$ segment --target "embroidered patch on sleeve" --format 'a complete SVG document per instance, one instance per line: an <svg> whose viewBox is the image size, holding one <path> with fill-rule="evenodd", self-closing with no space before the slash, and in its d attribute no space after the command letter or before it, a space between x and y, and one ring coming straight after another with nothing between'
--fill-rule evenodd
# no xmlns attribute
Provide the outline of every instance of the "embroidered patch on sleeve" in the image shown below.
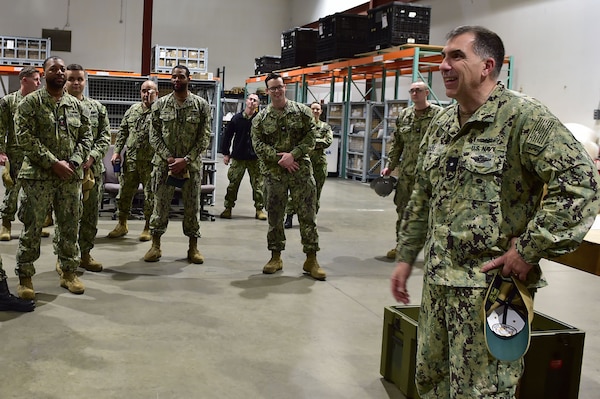
<svg viewBox="0 0 600 399"><path fill-rule="evenodd" d="M552 132L556 125L556 121L554 119L544 118L538 118L534 126L528 136L526 142L526 146L527 150L532 151L538 151L544 147L549 139Z"/></svg>

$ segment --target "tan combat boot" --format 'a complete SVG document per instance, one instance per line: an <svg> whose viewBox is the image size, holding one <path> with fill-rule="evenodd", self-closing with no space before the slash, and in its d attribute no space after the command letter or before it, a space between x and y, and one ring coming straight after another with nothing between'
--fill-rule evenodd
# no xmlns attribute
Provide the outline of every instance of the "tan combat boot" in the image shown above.
<svg viewBox="0 0 600 399"><path fill-rule="evenodd" d="M156 235L152 235L152 245L151 247L145 255L144 257L144 261L149 262L155 262L159 260L162 255L162 253L160 247L160 236Z"/></svg>
<svg viewBox="0 0 600 399"><path fill-rule="evenodd" d="M220 218L228 219L232 219L232 208L225 208L225 210L220 214Z"/></svg>
<svg viewBox="0 0 600 399"><path fill-rule="evenodd" d="M197 247L197 237L190 237L189 240L189 248L187 254L187 259L191 262L195 264L201 264L205 261L203 256L199 251Z"/></svg>
<svg viewBox="0 0 600 399"><path fill-rule="evenodd" d="M118 223L114 229L108 234L108 238L116 238L124 236L128 233L127 219L127 215L119 214L119 218Z"/></svg>
<svg viewBox="0 0 600 399"><path fill-rule="evenodd" d="M139 237L139 241L145 242L146 241L150 241L152 238L150 231L149 221L150 220L146 219L145 224L143 231L140 235Z"/></svg>
<svg viewBox="0 0 600 399"><path fill-rule="evenodd" d="M99 272L103 270L103 265L99 262L93 259L90 254L89 252L84 252L81 254L80 267L81 267L89 271L94 272Z"/></svg>
<svg viewBox="0 0 600 399"><path fill-rule="evenodd" d="M75 272L71 271L62 271L62 275L60 277L60 286L68 290L74 294L83 294L85 290L84 284L80 281Z"/></svg>
<svg viewBox="0 0 600 399"><path fill-rule="evenodd" d="M396 248L394 248L390 250L386 253L386 258L390 259L395 260L396 256Z"/></svg>
<svg viewBox="0 0 600 399"><path fill-rule="evenodd" d="M263 267L263 273L266 274L272 274L280 270L282 270L283 264L281 257L281 252L279 251L272 251L272 256L268 263Z"/></svg>
<svg viewBox="0 0 600 399"><path fill-rule="evenodd" d="M2 225L0 228L0 241L10 241L11 239L11 221L3 218Z"/></svg>
<svg viewBox="0 0 600 399"><path fill-rule="evenodd" d="M32 281L31 277L19 276L19 284L17 289L17 293L18 297L22 299L33 300L35 299L35 292L33 288Z"/></svg>
<svg viewBox="0 0 600 399"><path fill-rule="evenodd" d="M257 209L256 211L255 218L259 220L267 220L267 215L264 211L263 209Z"/></svg>
<svg viewBox="0 0 600 399"><path fill-rule="evenodd" d="M326 279L326 274L324 270L320 266L317 261L316 256L316 252L307 253L307 258L303 266L303 270L311 275L314 279L322 281Z"/></svg>

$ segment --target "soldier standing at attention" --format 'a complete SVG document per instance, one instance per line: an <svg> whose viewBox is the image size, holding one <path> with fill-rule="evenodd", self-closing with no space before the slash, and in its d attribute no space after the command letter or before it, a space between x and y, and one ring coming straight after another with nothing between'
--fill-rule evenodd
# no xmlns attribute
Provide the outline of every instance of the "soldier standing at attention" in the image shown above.
<svg viewBox="0 0 600 399"><path fill-rule="evenodd" d="M313 170L313 174L316 185L316 213L318 213L320 206L320 198L323 186L327 177L327 160L325 150L333 143L333 133L331 127L325 122L320 120L322 109L321 104L315 101L310 106L315 122L316 127L315 142L315 147L309 154ZM293 202L293 198L289 196L286 208L286 219L284 225L285 228L291 228L293 216L296 212L295 210L296 206Z"/></svg>
<svg viewBox="0 0 600 399"><path fill-rule="evenodd" d="M220 215L221 218L232 219L232 209L235 205L237 198L239 187L246 170L248 170L255 209L255 219L266 220L267 216L263 210L264 202L262 187L262 178L259 161L252 145L251 128L252 121L258 111L259 97L255 94L249 94L246 100L246 107L243 111L235 115L227 125L221 146L221 152L224 156L223 161L225 165L230 165L227 175L229 182L226 192L224 203L225 209ZM233 139L233 149L229 150Z"/></svg>
<svg viewBox="0 0 600 399"><path fill-rule="evenodd" d="M113 165L119 160L122 168L120 191L117 198L118 218L118 225L108 234L109 238L122 237L128 233L127 221L130 214L133 199L138 190L139 184L143 184L144 192L144 204L143 211L145 219L145 225L143 231L139 237L139 241L147 241L151 239L149 224L153 208L154 195L151 189L152 158L155 153L150 144L149 134L151 123L151 106L157 98L158 90L156 83L150 79L142 83L140 93L142 101L131 106L126 112L121 122L111 161ZM121 151L126 148L124 163L121 157Z"/></svg>
<svg viewBox="0 0 600 399"><path fill-rule="evenodd" d="M53 205L56 218L54 249L62 270L60 285L75 294L82 294L85 289L84 285L78 278L75 272L80 263L80 252L78 242L79 223L81 215L81 205L83 170L82 165L88 158L93 140L90 128L89 110L77 99L64 91L66 69L64 61L60 57L50 56L43 64L46 86L25 97L18 105L16 121L17 142L23 150L25 157L18 177L21 181L23 194L18 218L25 224L20 236L16 257L16 272L19 277L18 296L24 299L35 299L32 277L35 273L34 263L40 256L40 237L41 229L49 207Z"/></svg>
<svg viewBox="0 0 600 399"><path fill-rule="evenodd" d="M105 106L99 102L83 95L86 84L85 70L78 64L68 64L66 74L66 89L69 94L77 98L90 112L90 122L93 141L90 153L81 166L85 174L91 174L94 179L93 186L89 190L84 186L85 194L83 199L79 233L79 243L81 254L80 267L93 272L102 272L102 264L93 259L90 252L94 245L94 240L96 236L100 204L103 195L102 174L105 169L102 161L110 144L110 124Z"/></svg>
<svg viewBox="0 0 600 399"><path fill-rule="evenodd" d="M5 185L5 194L3 202L0 208L0 216L2 219L2 225L0 228L0 241L9 241L12 239L11 234L11 225L14 220L18 205L18 198L21 186L17 178L20 169L23 161L23 152L17 145L15 135L15 117L17 106L24 96L38 89L41 83L40 77L40 73L35 67L27 66L22 69L19 73L20 89L3 97L0 101L0 134L2 139L0 141L0 165L4 165L6 169L3 176L9 177L8 179L2 178ZM42 230L42 237L49 237L49 232Z"/></svg>
<svg viewBox="0 0 600 399"><path fill-rule="evenodd" d="M399 232L402 216L413 189L419 144L433 118L442 108L427 101L430 91L425 83L420 80L411 84L409 92L413 105L403 109L396 120L396 127L388 156L388 166L381 171L382 176L389 176L394 169L398 168L398 179L395 192L394 201L396 205L397 216L396 229L396 239ZM386 254L387 258L395 260L397 249L393 248Z"/></svg>
<svg viewBox="0 0 600 399"><path fill-rule="evenodd" d="M265 81L271 103L255 117L252 127L252 139L255 150L265 169L264 187L269 226L267 236L268 248L271 252L271 258L263 269L263 273L272 274L282 269L281 251L285 250L284 215L289 192L299 206L297 210L303 249L307 257L302 269L318 280L325 280L326 274L317 261L316 254L319 249L319 239L315 221L316 215L316 187L309 155L315 144L316 125L309 109L306 105L286 99L285 95L286 89L281 76L275 73L270 73Z"/></svg>
<svg viewBox="0 0 600 399"><path fill-rule="evenodd" d="M158 99L152 106L152 126L150 132L150 142L155 152L153 159L152 188L155 194L154 208L150 222L150 229L152 237L152 246L143 258L148 262L156 262L161 258L160 238L167 229L170 207L176 186L181 187L184 210L183 231L189 238L188 260L196 265L204 262L204 258L197 248L197 240L200 236L199 204L202 175L202 152L206 150L210 140L211 118L211 110L206 100L188 91L190 79L189 69L181 64L172 68L171 79L173 92Z"/></svg>
<svg viewBox="0 0 600 399"><path fill-rule="evenodd" d="M404 212L397 248L398 263L391 277L391 290L395 299L406 304L410 300L406 284L418 254L423 249L425 258L421 304L418 322L415 382L420 398L474 398L487 399L514 398L518 382L523 372L523 360L499 361L487 349L482 311L488 286L496 273L519 280L532 291L545 285L540 264L541 258L552 258L575 250L591 226L600 206L598 172L587 152L560 121L539 101L507 89L498 80L504 59L504 46L497 34L479 26L461 26L450 32L443 50L440 70L447 96L457 100L434 118L420 146L414 187L410 201ZM544 198L545 184L548 192Z"/></svg>

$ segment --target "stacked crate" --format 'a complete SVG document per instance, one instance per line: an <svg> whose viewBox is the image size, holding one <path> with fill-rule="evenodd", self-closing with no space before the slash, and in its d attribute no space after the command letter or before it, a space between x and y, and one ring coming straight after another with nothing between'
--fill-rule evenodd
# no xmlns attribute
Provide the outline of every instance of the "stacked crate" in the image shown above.
<svg viewBox="0 0 600 399"><path fill-rule="evenodd" d="M203 73L207 72L208 53L208 48L188 48L169 46L155 45L152 50L151 60L152 72L157 73L162 73L171 74L172 68L178 65L185 65L190 71L190 73Z"/></svg>
<svg viewBox="0 0 600 399"><path fill-rule="evenodd" d="M411 4L396 1L373 9L368 10L369 50L376 50L404 44L429 44L431 10L430 6Z"/></svg>
<svg viewBox="0 0 600 399"><path fill-rule="evenodd" d="M255 59L255 75L259 75L272 72L281 69L281 57L272 55L265 55Z"/></svg>
<svg viewBox="0 0 600 399"><path fill-rule="evenodd" d="M317 61L320 62L343 58L351 58L360 53L368 51L368 17L364 15L337 13L319 19L319 24L317 46Z"/></svg>
<svg viewBox="0 0 600 399"><path fill-rule="evenodd" d="M316 29L304 28L295 28L281 33L281 69L289 68L297 66L306 66L316 61L316 47L318 35L318 31Z"/></svg>
<svg viewBox="0 0 600 399"><path fill-rule="evenodd" d="M0 36L0 63L5 65L28 66L42 66L43 62L50 54L51 40L49 39L9 36Z"/></svg>

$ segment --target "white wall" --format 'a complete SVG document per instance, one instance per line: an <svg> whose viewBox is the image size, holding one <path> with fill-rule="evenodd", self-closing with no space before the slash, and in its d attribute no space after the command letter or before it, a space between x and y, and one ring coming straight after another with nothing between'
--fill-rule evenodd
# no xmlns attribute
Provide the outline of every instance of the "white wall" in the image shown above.
<svg viewBox="0 0 600 399"><path fill-rule="evenodd" d="M320 18L339 12L345 11L359 5L369 2L365 0L291 0L291 28L298 26L302 26L318 20Z"/></svg>
<svg viewBox="0 0 600 399"><path fill-rule="evenodd" d="M254 59L263 55L280 55L280 33L290 27L290 0L223 0L219 1L195 0L154 0L152 43L170 46L208 48L208 70L215 73L218 67L226 66L226 87L243 86L247 77L254 74ZM141 53L143 0L72 0L68 8L69 0L0 0L0 35L11 36L41 37L42 28L64 28L72 31L72 52L52 52L64 58L67 63L76 62L89 69L121 70L141 72Z"/></svg>

